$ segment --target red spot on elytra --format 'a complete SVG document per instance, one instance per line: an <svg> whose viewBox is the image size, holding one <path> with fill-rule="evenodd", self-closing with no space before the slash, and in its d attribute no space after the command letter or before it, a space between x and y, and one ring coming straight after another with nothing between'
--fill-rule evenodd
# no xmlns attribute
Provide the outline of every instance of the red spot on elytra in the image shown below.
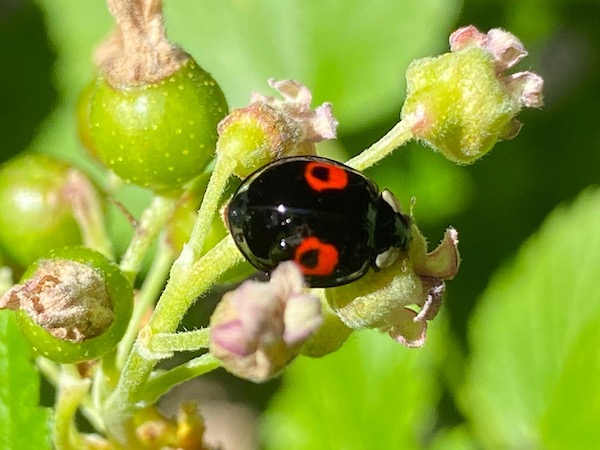
<svg viewBox="0 0 600 450"><path fill-rule="evenodd" d="M339 260L338 252L335 246L323 242L316 237L312 236L304 239L296 249L294 260L300 267L302 271L305 275L311 275L326 276L331 274L335 269Z"/></svg>
<svg viewBox="0 0 600 450"><path fill-rule="evenodd" d="M313 190L318 191L329 189L340 190L345 188L348 183L348 174L344 169L330 164L319 162L310 162L306 165L305 172L305 178L308 184Z"/></svg>

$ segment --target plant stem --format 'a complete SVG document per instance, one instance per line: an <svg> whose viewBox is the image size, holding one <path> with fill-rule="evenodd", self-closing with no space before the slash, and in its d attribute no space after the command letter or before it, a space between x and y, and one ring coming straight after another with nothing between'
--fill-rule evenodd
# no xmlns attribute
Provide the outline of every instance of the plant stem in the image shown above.
<svg viewBox="0 0 600 450"><path fill-rule="evenodd" d="M205 293L218 279L225 271L240 262L243 258L230 235L226 235L215 247L210 250L198 261L190 265L187 264L186 248L172 267L171 278L160 299L156 306L154 314L149 323L153 333L170 333L174 332L187 311L199 296ZM175 268L180 269L175 272Z"/></svg>
<svg viewBox="0 0 600 450"><path fill-rule="evenodd" d="M227 269L241 261L242 257L229 234L218 244L195 263L190 258L191 249L185 248L173 266L170 279L157 304L153 315L148 325L154 333L174 333L190 306L195 302L196 298L207 291ZM108 430L117 441L125 442L127 428L136 409L143 406L140 396L143 386L158 360L145 355L141 344L137 340L125 364L118 386L105 403L104 415Z"/></svg>
<svg viewBox="0 0 600 450"><path fill-rule="evenodd" d="M218 209L220 200L229 179L236 165L235 159L225 156L218 156L210 179L208 184L198 213L198 217L195 223L189 240L194 256L194 261L202 253L203 247L215 214Z"/></svg>
<svg viewBox="0 0 600 450"><path fill-rule="evenodd" d="M173 387L184 382L202 375L220 367L220 362L211 353L206 353L183 364L167 371L153 373L145 384L141 396L145 404L153 404L163 395Z"/></svg>
<svg viewBox="0 0 600 450"><path fill-rule="evenodd" d="M143 213L134 235L120 263L120 268L132 283L140 270L143 260L150 246L164 225L174 212L177 202L177 198L165 197L156 195Z"/></svg>
<svg viewBox="0 0 600 450"><path fill-rule="evenodd" d="M38 357L36 360L36 364L40 371L51 385L58 390L60 381L63 375L58 364L43 357ZM81 399L81 404L79 405L81 412L97 431L101 431L105 428L102 419L99 414L99 410L95 409L88 395Z"/></svg>
<svg viewBox="0 0 600 450"><path fill-rule="evenodd" d="M74 428L74 415L82 400L88 392L91 382L89 379L83 380L73 377L67 372L63 372L59 378L57 402L54 419L53 440L56 447L65 450L76 450L81 448L81 442L79 436Z"/></svg>
<svg viewBox="0 0 600 450"><path fill-rule="evenodd" d="M171 246L161 239L154 259L147 275L137 297L133 313L127 330L123 338L119 344L117 356L117 367L122 368L126 358L132 347L145 315L158 297L165 284L171 265L175 258Z"/></svg>
<svg viewBox="0 0 600 450"><path fill-rule="evenodd" d="M89 180L78 170L72 169L68 175L68 179L67 190L69 199L73 207L74 216L77 222L82 235L85 246L92 248L103 254L109 258L114 260L114 254L111 241L107 233L101 206L101 200L96 190Z"/></svg>
<svg viewBox="0 0 600 450"><path fill-rule="evenodd" d="M361 171L373 165L388 155L397 148L403 145L414 137L410 127L410 123L405 120L401 120L384 136L370 147L366 149L353 158L346 162L347 165L357 170Z"/></svg>
<svg viewBox="0 0 600 450"><path fill-rule="evenodd" d="M209 328L202 328L191 331L171 333L160 333L152 335L148 347L151 352L161 353L165 353L177 351L196 351L204 348L208 348L209 342Z"/></svg>

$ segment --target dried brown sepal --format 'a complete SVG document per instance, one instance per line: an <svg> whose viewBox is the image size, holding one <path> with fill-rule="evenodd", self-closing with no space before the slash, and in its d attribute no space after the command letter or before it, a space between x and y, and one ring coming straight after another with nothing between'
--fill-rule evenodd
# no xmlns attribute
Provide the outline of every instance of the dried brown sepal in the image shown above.
<svg viewBox="0 0 600 450"><path fill-rule="evenodd" d="M35 274L24 283L10 288L0 299L0 308L17 310L22 309L40 326L58 339L78 343L101 334L110 326L114 319L113 307L106 289L106 285L100 274L85 264L70 260L55 259L41 262Z"/></svg>
<svg viewBox="0 0 600 450"><path fill-rule="evenodd" d="M101 67L110 83L117 87L155 83L171 75L180 69L190 58L188 54L167 39L164 24L162 9L162 0L107 0L107 6L117 25L117 29L113 33L98 49L95 56L96 63Z"/></svg>

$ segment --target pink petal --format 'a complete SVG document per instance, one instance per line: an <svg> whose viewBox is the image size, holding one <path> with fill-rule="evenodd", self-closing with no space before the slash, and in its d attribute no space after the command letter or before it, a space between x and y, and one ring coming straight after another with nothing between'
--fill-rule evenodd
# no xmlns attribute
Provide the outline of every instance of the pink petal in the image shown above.
<svg viewBox="0 0 600 450"><path fill-rule="evenodd" d="M543 96L542 94L544 81L540 76L532 72L525 71L513 74L507 77L507 87L520 101L524 107L531 107L538 108L543 106Z"/></svg>
<svg viewBox="0 0 600 450"><path fill-rule="evenodd" d="M415 321L416 313L408 308L402 308L401 310L396 312L394 316L394 324L388 333L395 341L410 348L418 348L423 346L426 338L427 322Z"/></svg>
<svg viewBox="0 0 600 450"><path fill-rule="evenodd" d="M455 52L467 47L474 46L482 47L487 38L486 34L479 31L476 27L471 25L457 29L451 34L449 40L451 52Z"/></svg>
<svg viewBox="0 0 600 450"><path fill-rule="evenodd" d="M232 321L218 326L212 326L210 332L211 340L218 346L238 356L243 357L247 356L255 350L249 345L251 342L248 337L240 320L236 321Z"/></svg>

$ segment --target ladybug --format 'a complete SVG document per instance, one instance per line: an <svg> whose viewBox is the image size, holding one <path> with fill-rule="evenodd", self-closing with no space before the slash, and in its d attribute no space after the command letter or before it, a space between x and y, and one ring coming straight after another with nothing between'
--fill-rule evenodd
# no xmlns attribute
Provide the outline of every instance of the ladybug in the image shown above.
<svg viewBox="0 0 600 450"><path fill-rule="evenodd" d="M279 159L257 170L243 181L229 203L225 214L228 227L238 248L252 265L268 273L283 261L292 260L297 263L310 287L331 287L349 283L365 275L370 268L377 270L391 265L402 251L407 251L411 238L411 221L409 216L402 213L395 197L386 189L379 193L376 183L361 173L343 164L326 158L314 156L299 156Z"/></svg>

